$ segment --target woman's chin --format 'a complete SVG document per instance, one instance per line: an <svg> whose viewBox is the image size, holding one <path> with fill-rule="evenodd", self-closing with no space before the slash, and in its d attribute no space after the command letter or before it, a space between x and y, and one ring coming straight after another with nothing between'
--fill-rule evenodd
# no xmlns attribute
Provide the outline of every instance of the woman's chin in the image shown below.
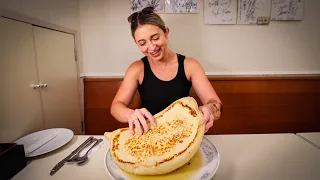
<svg viewBox="0 0 320 180"><path fill-rule="evenodd" d="M163 58L163 54L162 51L157 52L159 53L153 54L148 54L148 56L154 60L156 60L157 61L162 59Z"/></svg>

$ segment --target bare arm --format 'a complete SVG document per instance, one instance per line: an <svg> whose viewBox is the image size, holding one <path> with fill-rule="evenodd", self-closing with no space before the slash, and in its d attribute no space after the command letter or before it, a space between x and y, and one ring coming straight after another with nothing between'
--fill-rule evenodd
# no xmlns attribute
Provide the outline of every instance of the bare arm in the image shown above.
<svg viewBox="0 0 320 180"><path fill-rule="evenodd" d="M187 67L186 65L187 74L190 78L193 86L193 88L203 104L203 106L207 108L211 113L213 116L214 120L218 120L221 116L223 107L220 99L209 81L200 63L194 59L188 58L186 62Z"/></svg>
<svg viewBox="0 0 320 180"><path fill-rule="evenodd" d="M136 62L129 67L125 75L124 79L113 100L112 103L110 112L113 117L120 122L125 123L127 123L129 119L134 112L134 110L129 108L128 107L131 102L134 95L136 91L138 85L139 71L140 73L139 64Z"/></svg>
<svg viewBox="0 0 320 180"><path fill-rule="evenodd" d="M128 107L131 102L136 91L138 86L139 80L139 75L143 69L143 65L141 62L137 61L130 66L127 71L123 81L112 103L111 108L111 113L114 118L120 122L129 124L129 129L131 134L135 134L134 129L137 129L138 134L141 134L148 131L149 129L147 122L147 119L151 121L152 125L156 126L156 123L152 115L147 109L143 108L134 110L129 108Z"/></svg>

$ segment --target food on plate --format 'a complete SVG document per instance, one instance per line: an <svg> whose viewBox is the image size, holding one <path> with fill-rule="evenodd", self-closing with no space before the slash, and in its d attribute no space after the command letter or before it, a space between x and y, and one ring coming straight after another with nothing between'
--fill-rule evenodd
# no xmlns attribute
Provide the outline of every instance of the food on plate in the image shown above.
<svg viewBox="0 0 320 180"><path fill-rule="evenodd" d="M112 132L107 132L103 135L110 141L110 152L113 160L120 168L126 172L137 175L159 175L169 173L185 165L195 154L198 150L202 141L205 127L200 122L203 115L198 109L198 105L195 99L191 97L185 97L177 100L160 112L153 116L158 125L155 127L148 123L150 130L140 136L137 132L132 136L127 128L118 129Z"/></svg>

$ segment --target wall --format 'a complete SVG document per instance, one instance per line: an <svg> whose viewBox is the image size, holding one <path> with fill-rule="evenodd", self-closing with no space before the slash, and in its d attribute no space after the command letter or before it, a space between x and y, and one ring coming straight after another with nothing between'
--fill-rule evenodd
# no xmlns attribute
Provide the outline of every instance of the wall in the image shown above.
<svg viewBox="0 0 320 180"><path fill-rule="evenodd" d="M201 62L208 75L223 74L221 75L245 74L320 74L320 53L319 49L320 45L320 23L317 19L320 13L317 9L320 5L320 1L314 0L305 1L304 20L299 22L285 22L273 21L267 26L237 25L204 25L202 4L203 0L199 0L200 4L199 14L160 14L170 29L169 43L172 50L197 59ZM75 30L77 31L76 40L81 75L90 76L122 76L130 64L143 56L135 44L130 34L129 25L126 20L130 12L130 0L90 0L57 0L53 1L33 0L0 0L0 8L8 9L34 18Z"/></svg>
<svg viewBox="0 0 320 180"><path fill-rule="evenodd" d="M245 77L241 76L231 77L226 77L208 76L210 82L215 89L223 103L223 114L220 119L215 122L213 127L206 134L238 134L283 133L316 132L320 132L319 110L320 106L320 76L291 76ZM86 134L97 135L112 131L122 127L128 127L128 123L121 123L114 118L110 113L111 103L118 89L122 82L123 78L98 78L86 77L84 80L84 98L85 105L84 107ZM129 107L133 109L141 108L140 94L137 91ZM194 97L199 105L203 105L192 87L190 92L190 96Z"/></svg>
<svg viewBox="0 0 320 180"><path fill-rule="evenodd" d="M27 0L29 1L21 0L0 0L0 10L3 9L16 13L20 14L24 16L56 25L75 31L76 31L76 45L78 53L79 65L79 69L81 75L82 73L82 48L80 28L79 7L78 0L56 0L52 1L48 0Z"/></svg>
<svg viewBox="0 0 320 180"><path fill-rule="evenodd" d="M201 0L200 11L198 14L161 14L170 30L169 40L172 50L195 58L201 62L207 74L211 75L220 74L224 75L241 74L305 74L320 73L320 53L319 49L320 45L320 22L317 18L320 14L317 9L320 5L320 1L316 0L311 0L305 1L304 21L296 22L285 22L273 21L267 26L239 25L204 25L202 4L203 0ZM79 0L81 27L83 47L84 69L84 75L89 76L122 76L129 65L134 61L142 57L130 34L129 25L126 20L130 13L130 1L100 0L89 1L83 0Z"/></svg>

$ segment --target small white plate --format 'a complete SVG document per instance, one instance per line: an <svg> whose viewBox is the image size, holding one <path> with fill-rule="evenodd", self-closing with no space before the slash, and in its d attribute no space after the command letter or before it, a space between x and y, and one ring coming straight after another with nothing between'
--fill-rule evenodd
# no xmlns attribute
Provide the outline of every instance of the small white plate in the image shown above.
<svg viewBox="0 0 320 180"><path fill-rule="evenodd" d="M61 147L67 143L72 139L74 134L71 130L63 128L54 128L52 129L48 129L36 132L25 136L15 141L15 143L19 144L24 145L24 149L37 142L42 138L51 134L53 134L57 133L57 136L34 151L28 154L26 154L26 157L32 157L44 154L52 151L57 149Z"/></svg>
<svg viewBox="0 0 320 180"><path fill-rule="evenodd" d="M169 180L173 179L177 179L204 180L208 180L212 178L215 174L218 168L220 161L220 156L216 148L211 141L204 137L198 152L195 155L190 161L190 163L186 163L184 166L171 173L165 175L157 176L138 176L130 175L121 170L113 161L110 153L110 149L108 149L105 158L105 167L109 175L115 180L125 180L146 179L150 180L161 179Z"/></svg>

